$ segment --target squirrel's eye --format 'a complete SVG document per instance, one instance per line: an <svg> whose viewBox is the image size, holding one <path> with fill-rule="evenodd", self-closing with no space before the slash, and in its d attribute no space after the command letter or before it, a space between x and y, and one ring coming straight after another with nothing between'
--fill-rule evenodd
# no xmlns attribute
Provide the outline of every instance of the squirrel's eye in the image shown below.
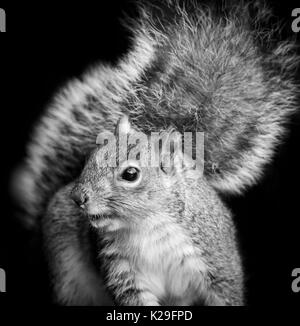
<svg viewBox="0 0 300 326"><path fill-rule="evenodd" d="M137 168L133 167L128 167L122 174L121 176L124 180L132 182L137 180L139 176L140 171Z"/></svg>

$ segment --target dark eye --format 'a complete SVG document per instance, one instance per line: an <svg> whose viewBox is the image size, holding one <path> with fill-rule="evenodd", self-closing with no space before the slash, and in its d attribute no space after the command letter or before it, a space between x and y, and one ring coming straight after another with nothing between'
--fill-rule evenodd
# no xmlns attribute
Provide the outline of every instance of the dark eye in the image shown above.
<svg viewBox="0 0 300 326"><path fill-rule="evenodd" d="M125 169L121 176L124 180L132 182L137 180L139 176L140 172L137 168L133 167L129 167Z"/></svg>

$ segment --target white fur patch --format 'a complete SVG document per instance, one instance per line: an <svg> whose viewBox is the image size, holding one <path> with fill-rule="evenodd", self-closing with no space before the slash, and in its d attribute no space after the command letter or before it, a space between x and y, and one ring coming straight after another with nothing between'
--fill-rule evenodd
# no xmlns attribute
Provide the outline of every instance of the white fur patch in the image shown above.
<svg viewBox="0 0 300 326"><path fill-rule="evenodd" d="M206 286L204 278L207 272L207 267L201 255L201 251L192 244L188 236L181 227L173 222L167 217L163 215L158 218L153 217L148 219L149 223L141 224L137 231L129 231L129 236L119 236L114 248L107 248L112 252L119 251L123 256L127 257L131 267L135 273L136 285L147 296L146 301L152 304L166 300L167 304L171 299L172 304L192 304L197 298L199 299ZM169 220L170 223L162 226L159 230L159 225Z"/></svg>

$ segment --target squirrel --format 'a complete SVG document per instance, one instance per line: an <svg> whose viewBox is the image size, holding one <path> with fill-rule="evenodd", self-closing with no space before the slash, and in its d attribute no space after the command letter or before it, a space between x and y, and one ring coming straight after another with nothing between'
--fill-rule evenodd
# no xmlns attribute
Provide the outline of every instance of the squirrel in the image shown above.
<svg viewBox="0 0 300 326"><path fill-rule="evenodd" d="M100 64L93 67L79 79L72 80L60 91L39 121L29 143L25 165L15 177L19 201L24 210L24 224L46 231L44 225L48 223L45 216L49 216L49 204L53 209L53 198L63 205L60 195L67 200L71 185L81 172L86 158L95 148L95 140L98 134L104 131L113 131L119 120L124 114L128 115L134 126L146 134L167 130L170 126L181 133L199 131L204 132L204 177L209 196L217 196L211 189L220 194L239 194L258 181L287 130L285 124L296 110L298 91L295 75L299 59L296 53L294 44L291 40L275 42L276 33L280 26L273 24L272 29L266 27L273 15L262 1L213 1L207 2L169 0L159 1L138 1L139 17L126 23L132 34L132 48L116 65ZM88 259L87 264L93 266L92 257L78 253ZM90 271L90 276L84 282L99 276Z"/></svg>
<svg viewBox="0 0 300 326"><path fill-rule="evenodd" d="M180 149L182 139L175 132L167 131L163 140L161 158L159 166L144 165L141 158L135 158L143 152L150 152L148 142L139 145L138 155L134 146L130 147L128 156L134 151L132 158L118 156L118 164L112 167L109 159L104 162L103 147L107 155L114 156L115 146L111 144L94 150L90 156L79 178L71 185L59 192L50 203L45 219L44 229L46 246L51 254L50 265L60 263L52 269L53 278L65 284L56 288L59 298L73 300L81 298L85 304L89 303L96 304L98 290L86 286L77 288L77 295L61 293L73 285L81 283L83 277L88 278L91 272L77 273L77 279L70 282L85 258L81 257L78 264L76 255L83 251L74 249L72 242L79 238L87 239L87 234L78 232L81 228L73 227L86 219L97 230L99 270L114 301L118 305L144 306L171 305L243 305L243 274L234 225L231 214L212 187L192 165L183 164L183 155L180 151L172 153L164 150L173 141L176 148ZM138 138L139 134L130 123L127 117L123 117L118 124L118 134ZM79 209L74 208L74 202L78 205ZM123 144L118 139L118 147ZM172 156L172 164L167 159Z"/></svg>

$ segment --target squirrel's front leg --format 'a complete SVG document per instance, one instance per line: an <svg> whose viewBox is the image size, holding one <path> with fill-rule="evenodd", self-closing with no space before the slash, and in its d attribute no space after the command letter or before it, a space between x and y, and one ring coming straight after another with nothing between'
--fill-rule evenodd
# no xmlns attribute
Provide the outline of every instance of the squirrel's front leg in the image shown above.
<svg viewBox="0 0 300 326"><path fill-rule="evenodd" d="M103 265L107 267L106 271L107 273L107 286L113 295L115 299L116 304L122 306L159 306L160 304L158 298L150 291L144 286L142 282L138 281L135 273L127 260L120 258L115 258L115 261L104 259L105 260Z"/></svg>
<svg viewBox="0 0 300 326"><path fill-rule="evenodd" d="M158 306L160 305L158 300L154 294L149 291L145 289L139 288L136 286L135 282L131 283L131 281L127 280L119 288L115 290L116 303L119 305L128 306ZM127 285L130 284L129 286Z"/></svg>
<svg viewBox="0 0 300 326"><path fill-rule="evenodd" d="M138 288L135 284L131 284L133 285L129 287L125 286L119 288L119 291L116 292L116 301L118 305L129 306L160 306L159 302L155 295L149 291L147 290Z"/></svg>

